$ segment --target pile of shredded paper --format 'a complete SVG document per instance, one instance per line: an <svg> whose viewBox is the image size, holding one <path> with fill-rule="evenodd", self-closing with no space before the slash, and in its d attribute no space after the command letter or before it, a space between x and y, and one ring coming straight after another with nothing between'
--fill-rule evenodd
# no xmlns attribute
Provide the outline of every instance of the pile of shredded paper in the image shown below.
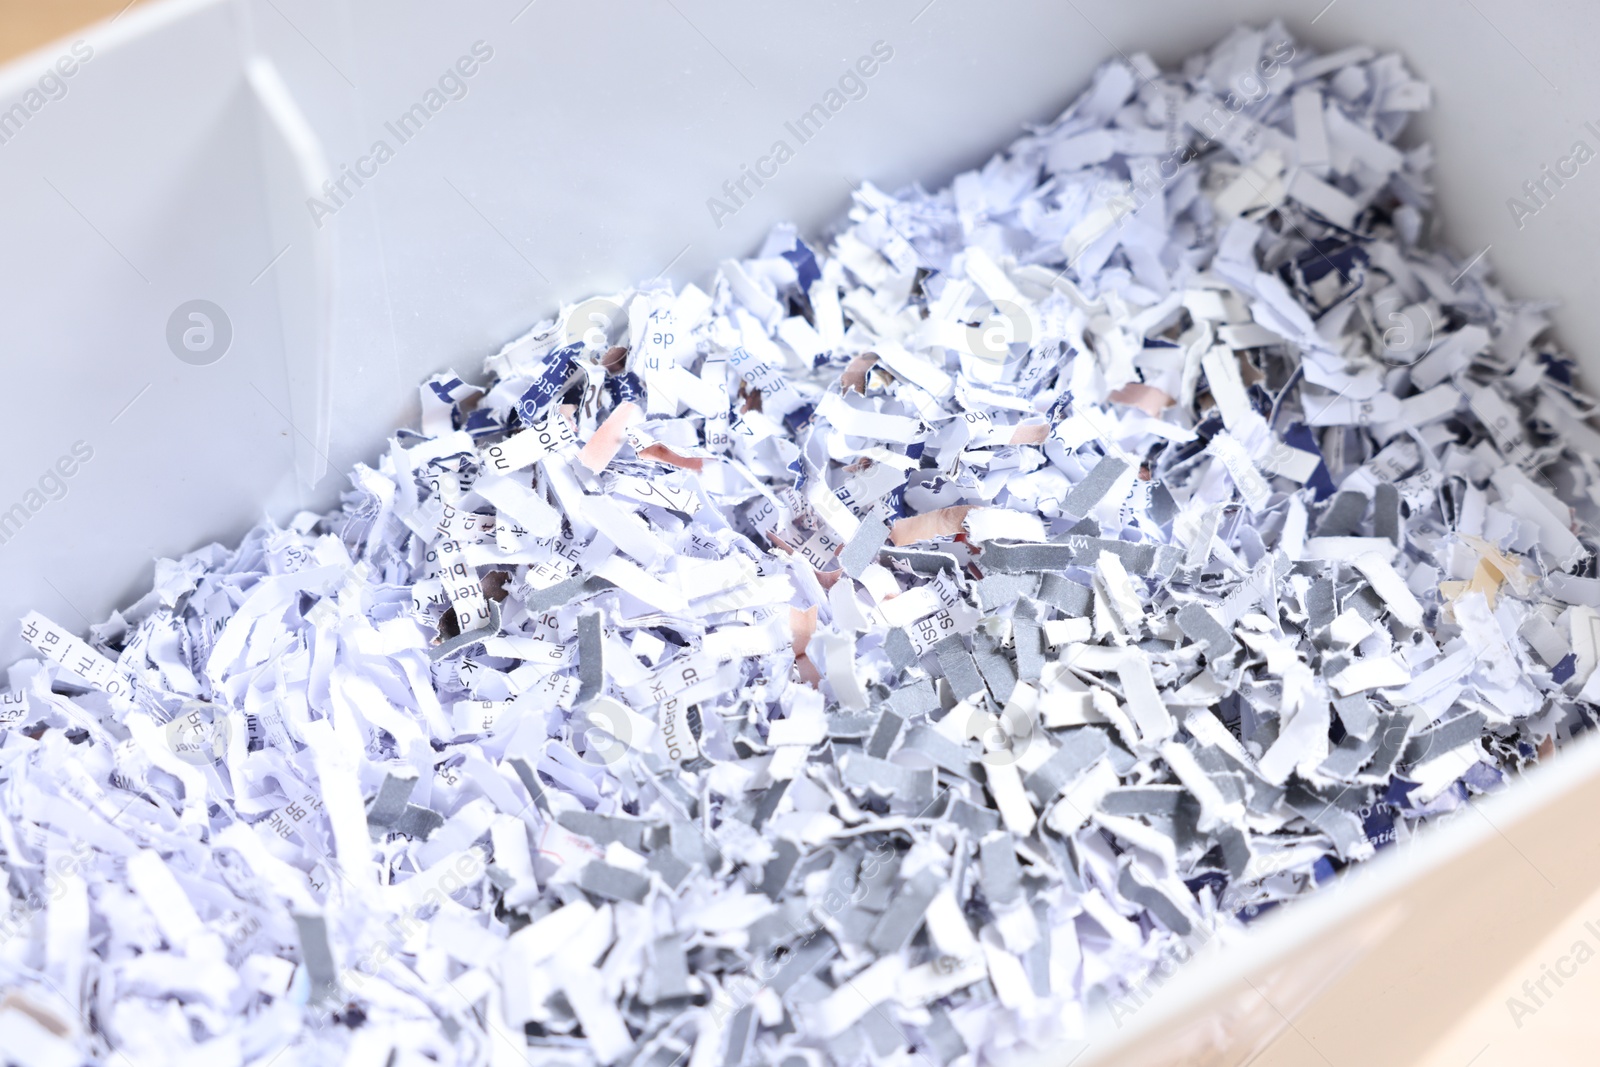
<svg viewBox="0 0 1600 1067"><path fill-rule="evenodd" d="M0 712L0 837L10 908L0 926L0 1055L19 1064L427 1064L979 1064L1069 1037L1153 972L1500 784L1589 724L1600 690L1600 584L1591 529L1600 441L1543 314L1426 240L1430 150L1394 142L1429 94L1396 56L1361 47L1314 57L1276 27L1240 30L1170 73L1141 56L1106 64L1067 111L940 192L861 190L826 255L780 227L752 259L725 263L708 289L657 284L579 305L489 357L481 385L446 373L422 388L420 428L399 432L375 467L357 466L341 508L158 563L153 591L82 639L34 613L22 625L39 657L14 666Z"/></svg>

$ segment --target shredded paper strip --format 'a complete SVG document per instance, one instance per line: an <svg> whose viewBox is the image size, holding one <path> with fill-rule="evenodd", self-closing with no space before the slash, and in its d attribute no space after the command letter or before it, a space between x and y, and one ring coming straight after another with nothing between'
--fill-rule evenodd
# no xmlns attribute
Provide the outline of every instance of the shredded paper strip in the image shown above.
<svg viewBox="0 0 1600 1067"><path fill-rule="evenodd" d="M1600 581L1593 530L1600 445L1570 360L1546 336L1545 305L1517 301L1427 239L1430 149L1396 142L1429 93L1397 56L1362 47L1314 56L1277 26L1241 30L1169 73L1142 55L1107 63L1063 115L936 193L862 188L825 254L780 226L752 259L726 262L708 288L655 285L585 302L492 355L479 382L444 373L421 388L421 423L352 475L342 507L159 563L150 593L81 639L36 613L21 624L38 657L13 666L0 706L0 853L9 882L0 949L0 1051L24 1067L102 1063L422 1065L985 1064L1080 1033L1088 1011L1121 1009L1146 976L1501 784L1592 721L1600 690Z"/></svg>

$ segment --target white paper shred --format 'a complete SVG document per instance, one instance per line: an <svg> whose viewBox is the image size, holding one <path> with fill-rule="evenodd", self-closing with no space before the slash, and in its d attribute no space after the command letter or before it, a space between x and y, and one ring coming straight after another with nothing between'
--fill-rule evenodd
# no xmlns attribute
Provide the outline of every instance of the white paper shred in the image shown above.
<svg viewBox="0 0 1600 1067"><path fill-rule="evenodd" d="M1168 964L1502 783L1593 722L1600 680L1595 411L1536 306L1504 295L1483 265L1426 245L1430 152L1395 142L1429 94L1396 57L1362 47L1318 57L1274 26L1241 30L1167 74L1144 55L1108 63L1062 115L940 191L861 189L825 253L785 226L703 288L652 285L584 303L505 346L474 383L447 372L422 386L422 423L354 473L342 507L158 563L152 592L82 637L33 612L21 627L38 656L13 666L0 701L0 851L10 891L0 923L0 1050L20 1063L391 1064L975 1064L1060 1041Z"/></svg>

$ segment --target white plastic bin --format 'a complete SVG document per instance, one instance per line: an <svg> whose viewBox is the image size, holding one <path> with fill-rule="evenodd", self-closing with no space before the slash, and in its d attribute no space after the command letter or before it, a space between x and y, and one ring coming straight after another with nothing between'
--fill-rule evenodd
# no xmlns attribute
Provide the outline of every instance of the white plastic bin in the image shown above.
<svg viewBox="0 0 1600 1067"><path fill-rule="evenodd" d="M1468 255L1486 247L1513 293L1560 299L1559 333L1598 379L1600 178L1579 171L1537 215L1516 217L1506 202L1581 139L1600 146L1600 69L1590 55L1600 8L1504 0L1162 3L1134 0L977 4L967 0L752 5L723 0L580 4L555 0L165 0L37 51L0 69L0 342L5 348L0 484L0 620L34 607L80 630L150 583L152 558L239 536L259 518L331 503L351 463L373 458L391 429L412 417L416 383L440 367L474 372L483 356L568 301L663 273L678 282L704 278L719 259L750 251L775 221L814 232L844 209L853 182L939 184L1012 138L1022 123L1053 117L1106 56L1143 50L1168 63L1211 43L1236 22L1284 17L1295 36L1324 51L1360 42L1401 49L1436 95L1417 132L1437 145L1437 206L1449 239ZM1567 840L1545 808L1570 789L1593 809L1600 750L1582 745L1485 810L1497 829L1467 817L1409 856L1386 855L1353 883L1264 923L1252 942L1192 969L1131 1018L1098 1018L1083 1063L1240 1063L1259 1042L1317 1027L1335 1062L1410 1062L1455 1007L1600 880L1600 844ZM731 215L709 204L865 55L879 60L865 87ZM1451 921L1472 922L1472 964L1418 947L1442 920L1426 906L1436 882L1455 894ZM1501 844L1520 832L1550 879L1521 879ZM1377 975L1391 985L1342 1027L1337 1006ZM1262 1062L1321 1062L1284 1038ZM1226 1051L1207 1059L1197 1034L1223 1021ZM2 629L3 661L24 654L13 627ZM1283 961L1298 961L1273 986L1255 986Z"/></svg>

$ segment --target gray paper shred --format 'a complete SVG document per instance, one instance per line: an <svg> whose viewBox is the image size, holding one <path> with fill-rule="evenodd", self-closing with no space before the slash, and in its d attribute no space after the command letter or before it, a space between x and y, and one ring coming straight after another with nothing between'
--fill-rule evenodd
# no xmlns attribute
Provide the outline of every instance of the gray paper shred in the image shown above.
<svg viewBox="0 0 1600 1067"><path fill-rule="evenodd" d="M1325 630L1333 621L1335 614L1334 585L1330 579L1320 578L1311 584L1307 597L1307 608L1310 628L1314 632Z"/></svg>
<svg viewBox="0 0 1600 1067"><path fill-rule="evenodd" d="M1150 817L1157 816L1169 819L1175 817L1184 797L1189 795L1183 788L1175 786L1146 786L1111 790L1101 801L1100 807L1105 813L1113 815Z"/></svg>
<svg viewBox="0 0 1600 1067"><path fill-rule="evenodd" d="M1347 780L1356 774L1376 752L1382 739L1375 733L1364 738L1354 734L1347 734L1330 753L1321 766L1321 770L1330 777Z"/></svg>
<svg viewBox="0 0 1600 1067"><path fill-rule="evenodd" d="M962 828L970 838L981 839L999 826L999 815L991 809L976 806L958 799L951 806L948 817L954 823Z"/></svg>
<svg viewBox="0 0 1600 1067"><path fill-rule="evenodd" d="M578 575L543 588L529 591L524 595L524 604L530 613L544 612L566 604L583 592L588 579L584 576Z"/></svg>
<svg viewBox="0 0 1600 1067"><path fill-rule="evenodd" d="M649 1004L680 1000L689 996L692 992L689 982L689 967L681 935L669 933L656 938L651 947L652 968L646 973L650 991Z"/></svg>
<svg viewBox="0 0 1600 1067"><path fill-rule="evenodd" d="M1123 460L1109 455L1102 458L1081 481L1076 484L1062 503L1062 510L1070 515L1085 516L1105 497L1117 480L1127 471L1129 464Z"/></svg>
<svg viewBox="0 0 1600 1067"><path fill-rule="evenodd" d="M1422 763L1478 740L1482 735L1486 720L1482 712L1472 711L1438 724L1411 737L1404 750L1402 759L1408 763Z"/></svg>
<svg viewBox="0 0 1600 1067"><path fill-rule="evenodd" d="M906 944L921 924L928 907L941 885L941 880L930 872L923 870L899 888L874 926L867 945L880 953L894 952Z"/></svg>
<svg viewBox="0 0 1600 1067"><path fill-rule="evenodd" d="M1108 741L1106 756L1112 767L1119 777L1126 777L1133 773L1141 764L1141 758L1119 744Z"/></svg>
<svg viewBox="0 0 1600 1067"><path fill-rule="evenodd" d="M1239 648L1231 633L1226 629L1199 603L1191 602L1180 609L1176 616L1176 621L1186 636L1206 645L1208 658L1215 660L1225 658Z"/></svg>
<svg viewBox="0 0 1600 1067"><path fill-rule="evenodd" d="M858 907L845 909L833 917L834 929L842 944L861 945L865 944L878 918L877 912L866 908L864 904ZM888 897L887 886L884 891L883 905L887 907Z"/></svg>
<svg viewBox="0 0 1600 1067"><path fill-rule="evenodd" d="M987 687L997 701L1002 704L1009 702L1016 685L1017 677L1011 658L1007 656L994 640L980 632L974 635L972 657Z"/></svg>
<svg viewBox="0 0 1600 1067"><path fill-rule="evenodd" d="M779 900L800 857L799 848L791 841L781 839L774 845L774 855L763 868L760 892L775 901Z"/></svg>
<svg viewBox="0 0 1600 1067"><path fill-rule="evenodd" d="M1369 504L1367 496L1357 492L1346 491L1338 493L1318 524L1317 535L1323 537L1334 537L1358 535Z"/></svg>
<svg viewBox="0 0 1600 1067"><path fill-rule="evenodd" d="M933 776L931 771L922 771L857 753L848 753L840 759L841 776L847 787L897 801L903 806L916 807L925 805L933 799Z"/></svg>
<svg viewBox="0 0 1600 1067"><path fill-rule="evenodd" d="M1375 537L1384 538L1398 547L1401 543L1402 530L1401 515L1401 499L1399 491L1392 483L1380 482L1375 489L1373 531Z"/></svg>
<svg viewBox="0 0 1600 1067"><path fill-rule="evenodd" d="M404 776L391 773L386 775L378 793L368 808L367 817L369 828L376 832L381 832L395 825L402 815L418 781L416 775Z"/></svg>
<svg viewBox="0 0 1600 1067"><path fill-rule="evenodd" d="M1094 727L1081 727L1065 733L1059 748L1024 780L1025 786L1042 804L1052 800L1064 790L1075 778L1109 751L1105 733Z"/></svg>
<svg viewBox="0 0 1600 1067"><path fill-rule="evenodd" d="M1251 855L1248 839L1244 832L1235 827L1225 826L1219 828L1216 834L1223 855L1226 868L1231 878L1238 879L1243 877L1249 866Z"/></svg>
<svg viewBox="0 0 1600 1067"><path fill-rule="evenodd" d="M581 706L600 694L604 685L602 620L598 612L588 612L577 616L578 657L580 672L580 685L574 702Z"/></svg>
<svg viewBox="0 0 1600 1067"><path fill-rule="evenodd" d="M859 890L854 898L861 908L870 913L881 913L889 904L894 895L895 889L894 883L901 864L901 855L894 850L887 853L875 853L862 858L858 875Z"/></svg>
<svg viewBox="0 0 1600 1067"><path fill-rule="evenodd" d="M931 681L925 678L908 680L890 694L887 701L889 707L904 720L910 720L917 716L936 710L939 706L938 696Z"/></svg>
<svg viewBox="0 0 1600 1067"><path fill-rule="evenodd" d="M862 740L870 737L879 726L880 717L867 712L835 712L829 714L827 720L827 732L830 737L839 739Z"/></svg>
<svg viewBox="0 0 1600 1067"><path fill-rule="evenodd" d="M560 825L601 845L615 842L634 851L641 851L646 824L638 820L602 815L594 812L578 811L567 811L559 814L557 821Z"/></svg>
<svg viewBox="0 0 1600 1067"><path fill-rule="evenodd" d="M530 615L537 615L568 604L580 596L597 593L609 588L614 588L613 584L600 576L576 576L547 587L527 592L524 597L524 605Z"/></svg>
<svg viewBox="0 0 1600 1067"><path fill-rule="evenodd" d="M1008 904L1019 898L1021 891L1021 870L1016 858L1014 842L1011 834L995 834L982 839L980 847L983 886L986 895L993 904Z"/></svg>
<svg viewBox="0 0 1600 1067"><path fill-rule="evenodd" d="M310 998L314 1003L326 1003L339 996L340 986L336 963L329 944L326 922L323 916L295 914L293 918L298 934L302 962L309 982Z"/></svg>
<svg viewBox="0 0 1600 1067"><path fill-rule="evenodd" d="M974 590L979 607L987 611L1014 604L1021 598L1035 596L1038 592L1041 576L1036 573L1018 574L992 574L975 583Z"/></svg>
<svg viewBox="0 0 1600 1067"><path fill-rule="evenodd" d="M1063 616L1071 618L1082 617L1089 613L1092 602L1092 590L1086 585L1057 574L1046 574L1041 581L1039 599L1054 606Z"/></svg>
<svg viewBox="0 0 1600 1067"><path fill-rule="evenodd" d="M904 721L900 716L891 710L886 709L881 713L866 745L866 755L880 759L888 756L895 742L898 738Z"/></svg>
<svg viewBox="0 0 1600 1067"><path fill-rule="evenodd" d="M746 1062L746 1055L754 1027L754 1005L746 1004L735 1012L727 1027L727 1035L722 1067L742 1067Z"/></svg>
<svg viewBox="0 0 1600 1067"><path fill-rule="evenodd" d="M753 828L759 830L776 811L786 793L789 784L786 780L774 784L762 793L754 809L750 823Z"/></svg>
<svg viewBox="0 0 1600 1067"><path fill-rule="evenodd" d="M966 778L972 777L975 770L974 752L952 740L939 731L924 725L911 727L902 746L903 751L919 753L932 761L941 769Z"/></svg>
<svg viewBox="0 0 1600 1067"><path fill-rule="evenodd" d="M1102 553L1109 552L1117 556L1129 573L1149 577L1163 577L1170 573L1182 555L1169 546L1146 543L1140 544L1100 537L1069 534L1064 540L1051 546L1009 545L1020 553L1010 559L1010 569L1059 571L1073 565L1093 569ZM1028 566L1024 552L1052 548L1062 553L1058 558L1040 555L1041 565ZM1044 563L1056 563L1050 567Z"/></svg>
<svg viewBox="0 0 1600 1067"><path fill-rule="evenodd" d="M578 884L587 891L608 900L617 901L623 900L642 904L649 891L650 883L648 878L636 872L613 866L600 861L591 861L579 871Z"/></svg>
<svg viewBox="0 0 1600 1067"><path fill-rule="evenodd" d="M1378 720L1372 701L1363 693L1353 693L1346 696L1335 696L1332 701L1333 707L1347 733L1363 737L1370 736L1377 726Z"/></svg>
<svg viewBox="0 0 1600 1067"><path fill-rule="evenodd" d="M1033 621L1018 618L1013 620L1013 647L1017 680L1033 683L1040 679L1046 663L1043 628Z"/></svg>
<svg viewBox="0 0 1600 1067"><path fill-rule="evenodd" d="M1387 607L1382 597L1369 585L1363 584L1349 594L1343 603L1345 609L1355 611L1369 622L1375 621L1383 614Z"/></svg>
<svg viewBox="0 0 1600 1067"><path fill-rule="evenodd" d="M646 861L652 871L656 873L669 888L676 889L690 873L692 867L674 852L670 848L653 850L646 856Z"/></svg>
<svg viewBox="0 0 1600 1067"><path fill-rule="evenodd" d="M888 631L885 636L885 650L895 674L906 671L915 665L918 657L909 637L904 629L895 628Z"/></svg>
<svg viewBox="0 0 1600 1067"><path fill-rule="evenodd" d="M870 1012L861 1021L860 1026L877 1057L885 1057L905 1045L905 1035L894 1021L880 1013Z"/></svg>
<svg viewBox="0 0 1600 1067"><path fill-rule="evenodd" d="M408 803L398 817L387 829L393 832L415 840L426 841L445 821L443 816L432 809Z"/></svg>
<svg viewBox="0 0 1600 1067"><path fill-rule="evenodd" d="M512 758L507 760L537 807L543 811L548 811L548 803L545 797L543 788L531 766L524 759Z"/></svg>
<svg viewBox="0 0 1600 1067"><path fill-rule="evenodd" d="M968 1052L968 1047L942 1007L935 1003L928 1008L928 1022L921 1027L921 1031L940 1067L946 1067Z"/></svg>
<svg viewBox="0 0 1600 1067"><path fill-rule="evenodd" d="M986 546L981 558L985 569L1000 574L1036 573L1043 571L1061 572L1074 565L1079 557L1079 547L1069 544L1022 543L994 541Z"/></svg>
<svg viewBox="0 0 1600 1067"><path fill-rule="evenodd" d="M1230 771L1221 771L1208 774L1213 784L1226 801L1245 802L1248 798L1249 794L1245 776L1241 773ZM1186 792L1185 796L1192 799Z"/></svg>
<svg viewBox="0 0 1600 1067"><path fill-rule="evenodd" d="M659 771L651 779L653 785L669 798L668 803L675 813L692 816L698 809L698 799L692 795L676 775Z"/></svg>
<svg viewBox="0 0 1600 1067"><path fill-rule="evenodd" d="M1333 841L1338 854L1342 859L1354 856L1362 846L1368 845L1360 820L1354 816L1314 797L1302 799L1291 796L1288 802L1290 807L1318 829L1327 834Z"/></svg>
<svg viewBox="0 0 1600 1067"><path fill-rule="evenodd" d="M839 555L840 569L852 578L860 578L866 567L877 558L879 550L889 536L889 525L876 518L868 518L862 522L854 535Z"/></svg>
<svg viewBox="0 0 1600 1067"><path fill-rule="evenodd" d="M674 1050L671 1045L659 1045L647 1050L645 1054L628 1066L631 1067L672 1067L682 1059L683 1052ZM535 1042L529 1039L528 1045L534 1046Z"/></svg>
<svg viewBox="0 0 1600 1067"><path fill-rule="evenodd" d="M1058 537L1057 540L1063 540L1069 538L1098 538L1103 531L1099 522L1092 518L1083 518L1068 528L1065 532L1063 537Z"/></svg>
<svg viewBox="0 0 1600 1067"><path fill-rule="evenodd" d="M783 997L802 979L814 973L837 954L838 946L827 933L816 932L798 945L771 979L770 985L778 996Z"/></svg>
<svg viewBox="0 0 1600 1067"><path fill-rule="evenodd" d="M1122 867L1118 880L1118 889L1122 896L1143 906L1168 929L1181 936L1190 933L1192 924L1183 910L1160 888L1140 881L1133 865Z"/></svg>
<svg viewBox="0 0 1600 1067"><path fill-rule="evenodd" d="M1035 997L1051 996L1052 988L1050 968L1051 956L1051 939L1040 936L1023 954L1024 969ZM1047 931L1051 926L1049 909L1044 901L1035 901L1032 909L1038 929Z"/></svg>
<svg viewBox="0 0 1600 1067"><path fill-rule="evenodd" d="M674 821L670 826L670 847L672 852L681 862L692 867L698 866L715 869L719 864L719 852L701 832L698 827L684 821Z"/></svg>
<svg viewBox="0 0 1600 1067"><path fill-rule="evenodd" d="M985 684L972 655L967 649L959 636L953 635L942 639L934 649L942 673L958 699L965 699L984 690Z"/></svg>
<svg viewBox="0 0 1600 1067"><path fill-rule="evenodd" d="M1162 527L1169 526L1178 513L1179 506L1166 486L1158 482L1153 482L1150 487L1150 502L1149 511L1152 521Z"/></svg>

